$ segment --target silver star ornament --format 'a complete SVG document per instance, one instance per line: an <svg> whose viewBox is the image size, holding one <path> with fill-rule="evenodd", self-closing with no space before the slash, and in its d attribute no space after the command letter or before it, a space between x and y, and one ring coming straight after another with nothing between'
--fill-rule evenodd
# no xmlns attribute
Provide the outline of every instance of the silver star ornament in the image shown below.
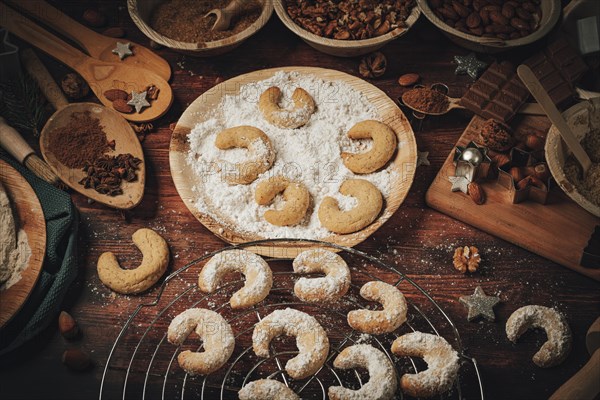
<svg viewBox="0 0 600 400"><path fill-rule="evenodd" d="M429 152L422 152L418 151L417 166L418 167L423 165L428 166L430 165L430 161L428 159Z"/></svg>
<svg viewBox="0 0 600 400"><path fill-rule="evenodd" d="M460 191L466 194L468 194L468 186L470 182L466 177L462 176L451 176L450 175L449 180L452 184L451 189L452 192Z"/></svg>
<svg viewBox="0 0 600 400"><path fill-rule="evenodd" d="M501 301L499 297L486 295L482 288L480 286L476 287L473 295L460 297L459 301L468 308L468 314L467 318L469 322L479 318L483 318L489 321L495 321L495 314L493 308L495 306Z"/></svg>
<svg viewBox="0 0 600 400"><path fill-rule="evenodd" d="M127 104L133 106L138 114L139 114L143 107L149 107L150 103L146 100L147 93L146 91L139 93L134 92L136 91L132 91L131 94L132 97L130 101L127 102Z"/></svg>
<svg viewBox="0 0 600 400"><path fill-rule="evenodd" d="M466 56L454 56L454 60L458 65L455 71L456 75L464 74L468 74L471 78L476 79L483 70L487 67L487 63L484 62L477 59L475 53L471 53Z"/></svg>
<svg viewBox="0 0 600 400"><path fill-rule="evenodd" d="M120 59L121 60L122 60L128 56L134 55L130 47L132 43L125 43L117 42L116 44L116 48L112 50L112 53L118 55Z"/></svg>

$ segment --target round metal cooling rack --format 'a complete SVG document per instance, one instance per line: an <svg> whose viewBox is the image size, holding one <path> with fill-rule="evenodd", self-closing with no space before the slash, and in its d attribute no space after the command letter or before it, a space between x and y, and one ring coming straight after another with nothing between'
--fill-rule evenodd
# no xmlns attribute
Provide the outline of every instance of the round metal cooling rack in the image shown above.
<svg viewBox="0 0 600 400"><path fill-rule="evenodd" d="M458 331L450 319L433 299L415 282L396 269L358 250L320 241L304 240L274 239L257 241L228 247L202 257L174 272L166 278L153 302L138 306L124 325L112 347L105 366L100 387L99 399L237 399L237 393L242 386L251 381L262 378L278 379L290 387L304 399L325 398L328 386L337 385L358 389L369 379L365 370L341 370L333 368L333 361L343 348L358 343L368 343L384 352L396 366L398 378L405 373L414 373L427 368L422 359L394 356L389 350L393 341L397 336L414 331L433 333L444 337L461 355L461 364L459 377L451 391L439 397L445 399L463 399L468 392L469 398L484 397L482 382L476 360L465 354ZM229 249L251 247L256 245L267 246L272 243L318 247L338 251L348 264L352 275L352 284L348 294L335 303L304 303L294 296L293 287L298 274L292 273L291 260L275 258L266 259L273 271L273 287L268 297L256 306L243 310L232 310L228 301L231 295L243 285L243 279L233 279L212 294L201 293L197 286L198 274L205 262L216 254ZM324 366L314 375L303 380L293 380L285 373L284 364L297 353L294 338L282 337L274 339L271 344L271 358L258 358L252 350L252 332L255 324L274 310L287 307L295 308L313 315L327 332L330 343L330 354ZM227 364L219 370L207 376L192 376L185 373L178 365L176 358L181 350L201 351L202 347L196 335L191 335L182 346L175 346L166 341L167 329L172 319L181 312L192 307L208 308L221 314L230 324L236 336L235 350ZM353 331L346 322L347 311L359 308L377 308L375 303L365 301L359 294L360 286L371 280L382 280L398 287L404 294L409 305L407 322L391 334L372 336ZM395 398L405 398L399 389Z"/></svg>

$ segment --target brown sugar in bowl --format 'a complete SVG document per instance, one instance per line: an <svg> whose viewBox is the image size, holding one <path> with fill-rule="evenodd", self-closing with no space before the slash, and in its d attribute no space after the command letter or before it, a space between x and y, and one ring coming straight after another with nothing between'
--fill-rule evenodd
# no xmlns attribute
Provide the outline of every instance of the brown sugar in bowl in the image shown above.
<svg viewBox="0 0 600 400"><path fill-rule="evenodd" d="M238 33L220 40L198 43L191 43L178 41L165 36L159 33L150 26L150 22L152 13L156 6L165 0L127 0L128 11L133 21L140 30L151 40L159 44L185 54L202 57L213 56L226 53L234 49L240 45L246 40L257 32L262 29L271 16L273 11L273 4L272 0L259 0L263 7L260 16L246 29Z"/></svg>

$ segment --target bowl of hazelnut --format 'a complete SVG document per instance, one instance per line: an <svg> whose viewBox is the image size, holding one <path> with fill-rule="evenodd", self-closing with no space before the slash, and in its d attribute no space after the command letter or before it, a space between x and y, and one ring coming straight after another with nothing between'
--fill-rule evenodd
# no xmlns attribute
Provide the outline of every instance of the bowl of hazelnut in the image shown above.
<svg viewBox="0 0 600 400"><path fill-rule="evenodd" d="M234 3L230 0L198 1L180 0L127 0L129 14L136 25L149 39L158 44L188 55L201 56L212 56L222 54L232 50L240 45L264 26L272 14L273 10L272 0L238 0ZM227 7L235 7L235 14L226 29L215 29L216 15L209 12L216 9L223 9Z"/></svg>
<svg viewBox="0 0 600 400"><path fill-rule="evenodd" d="M416 0L419 7L427 19L443 32L450 40L460 46L477 52L490 53L496 53L532 43L542 38L551 31L558 21L561 11L561 0Z"/></svg>
<svg viewBox="0 0 600 400"><path fill-rule="evenodd" d="M420 11L416 5L415 0L384 0L380 1L368 0L343 0L334 2L326 0L274 0L274 9L284 25L312 47L324 53L336 56L347 57L358 56L372 52L380 48L389 42L405 34L416 21L420 15Z"/></svg>

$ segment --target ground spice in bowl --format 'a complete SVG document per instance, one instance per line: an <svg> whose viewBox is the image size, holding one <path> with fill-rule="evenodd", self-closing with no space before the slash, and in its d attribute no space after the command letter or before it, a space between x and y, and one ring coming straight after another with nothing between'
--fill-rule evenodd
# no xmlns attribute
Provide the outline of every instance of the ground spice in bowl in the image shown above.
<svg viewBox="0 0 600 400"><path fill-rule="evenodd" d="M564 167L564 171L567 178L576 188L580 194L595 205L600 207L600 131L592 130L586 134L585 138L581 142L582 146L592 161L592 164L584 180L581 166L572 154L566 159Z"/></svg>
<svg viewBox="0 0 600 400"><path fill-rule="evenodd" d="M402 95L402 100L406 106L426 114L440 114L445 112L449 106L449 101L447 96L442 93L432 89L423 87L424 88L416 88L408 91Z"/></svg>
<svg viewBox="0 0 600 400"><path fill-rule="evenodd" d="M155 31L164 36L181 42L192 43L201 43L221 40L239 33L251 26L260 16L262 12L262 3L257 0L253 0L242 6L244 10L239 17L233 19L230 28L224 31L212 31L211 29L217 18L213 15L205 17L208 12L214 9L225 8L232 0L168 0L157 5L153 11L150 20L150 25Z"/></svg>

